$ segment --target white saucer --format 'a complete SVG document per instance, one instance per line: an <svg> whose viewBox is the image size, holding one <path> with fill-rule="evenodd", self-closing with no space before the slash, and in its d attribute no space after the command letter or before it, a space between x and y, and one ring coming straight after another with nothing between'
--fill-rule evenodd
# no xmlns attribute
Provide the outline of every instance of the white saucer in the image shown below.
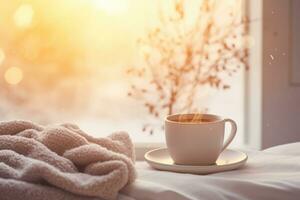
<svg viewBox="0 0 300 200"><path fill-rule="evenodd" d="M243 166L246 162L248 157L245 153L239 151L227 149L222 152L217 160L215 165L202 166L186 165L178 165L174 163L168 152L167 148L161 148L153 150L146 153L144 157L149 164L154 168L160 170L170 171L182 173L203 174L207 174L221 172L236 169Z"/></svg>

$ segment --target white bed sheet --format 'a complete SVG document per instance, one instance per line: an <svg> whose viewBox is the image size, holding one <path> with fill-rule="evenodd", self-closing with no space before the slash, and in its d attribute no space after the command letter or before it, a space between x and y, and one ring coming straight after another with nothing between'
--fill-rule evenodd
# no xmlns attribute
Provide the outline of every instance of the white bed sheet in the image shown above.
<svg viewBox="0 0 300 200"><path fill-rule="evenodd" d="M261 199L284 200L300 200L300 143L292 143L294 144L283 145L275 147L262 151L245 151L249 157L246 166L238 170L208 175L200 175L184 174L161 171L154 170L145 162L137 162L138 178L135 183L123 189L121 199L131 199L156 200L160 199L165 200L203 200L201 199L210 200L224 199L237 200L257 200Z"/></svg>

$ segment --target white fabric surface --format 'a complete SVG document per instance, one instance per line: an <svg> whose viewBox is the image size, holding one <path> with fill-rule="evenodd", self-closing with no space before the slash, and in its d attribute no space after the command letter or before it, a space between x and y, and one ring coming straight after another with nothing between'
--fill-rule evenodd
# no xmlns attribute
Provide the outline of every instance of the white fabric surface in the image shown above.
<svg viewBox="0 0 300 200"><path fill-rule="evenodd" d="M121 191L124 195L129 196L134 199L153 200L153 199L176 200L183 200L187 199L192 200L211 200L224 199L237 200L264 199L281 200L300 199L300 143L284 145L271 148L264 151L245 151L249 157L246 166L238 170L208 175L200 175L184 174L153 170L146 162L137 162L138 178L135 183L126 187Z"/></svg>

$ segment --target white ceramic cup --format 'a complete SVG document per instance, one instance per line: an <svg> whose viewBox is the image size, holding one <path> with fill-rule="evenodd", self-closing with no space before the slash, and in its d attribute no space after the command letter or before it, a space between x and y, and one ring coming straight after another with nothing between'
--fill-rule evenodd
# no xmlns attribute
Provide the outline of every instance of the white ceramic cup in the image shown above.
<svg viewBox="0 0 300 200"><path fill-rule="evenodd" d="M221 152L230 144L236 135L237 127L236 123L230 119L224 119L220 116L208 114L176 114L167 116L165 120L165 130L166 142L169 153L171 157L176 164L189 165L210 165L215 164L216 161ZM224 140L225 124L228 121L231 125L231 132L228 138L224 144ZM200 118L204 121L199 122Z"/></svg>

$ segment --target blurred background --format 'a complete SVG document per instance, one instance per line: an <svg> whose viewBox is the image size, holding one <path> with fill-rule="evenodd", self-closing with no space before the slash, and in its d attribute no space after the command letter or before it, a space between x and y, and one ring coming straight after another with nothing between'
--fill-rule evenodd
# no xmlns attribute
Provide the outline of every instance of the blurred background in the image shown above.
<svg viewBox="0 0 300 200"><path fill-rule="evenodd" d="M161 127L163 120L164 113L158 118L152 117L142 102L128 96L128 92L130 88L131 78L126 72L130 66L135 65L140 62L140 50L137 42L139 38L144 38L148 32L159 24L159 10L164 7L163 13L168 13L174 1L142 0L42 0L0 0L0 120L21 119L31 120L41 124L68 122L76 123L85 131L95 136L104 136L114 131L123 130L129 132L135 142L162 142L164 137L163 130L158 129L152 134L142 131L144 124L150 124ZM199 109L234 119L238 124L238 136L234 144L238 146L244 144L245 114L245 87L246 81L245 68L241 68L232 76L223 78L231 87L225 91L206 86L196 91L198 95L194 100ZM227 11L243 12L243 7L240 1L232 0L227 0L218 3ZM201 4L201 0L188 1L190 6ZM219 19L223 20L224 10L219 11ZM251 48L255 48L254 41Z"/></svg>

